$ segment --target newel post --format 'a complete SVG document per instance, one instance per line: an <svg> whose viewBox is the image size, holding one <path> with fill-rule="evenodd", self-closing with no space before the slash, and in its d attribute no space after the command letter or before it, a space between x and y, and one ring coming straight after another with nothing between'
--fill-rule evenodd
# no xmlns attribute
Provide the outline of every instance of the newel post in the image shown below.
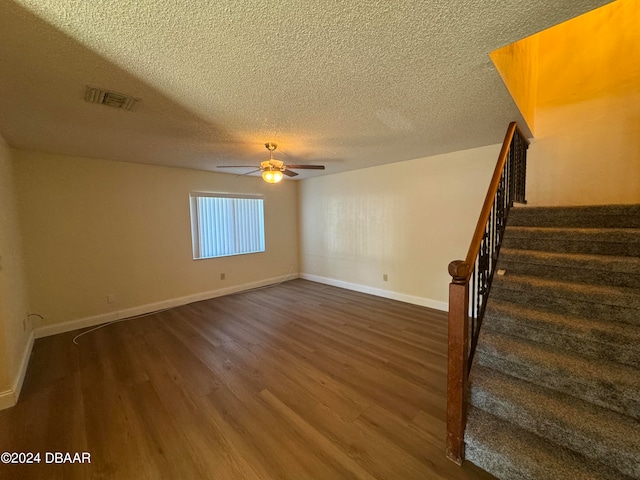
<svg viewBox="0 0 640 480"><path fill-rule="evenodd" d="M469 264L463 261L454 261L449 264L449 272L452 277L449 290L448 337L447 401L447 419L446 454L448 459L461 466L464 460L464 432L466 421L466 413L465 400L468 365L467 355L469 340L468 328L469 320L468 316L469 306Z"/></svg>

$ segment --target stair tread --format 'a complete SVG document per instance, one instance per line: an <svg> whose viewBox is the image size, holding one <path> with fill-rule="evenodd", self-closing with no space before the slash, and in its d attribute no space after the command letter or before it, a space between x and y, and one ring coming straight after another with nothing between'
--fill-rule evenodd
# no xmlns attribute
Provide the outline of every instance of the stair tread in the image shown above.
<svg viewBox="0 0 640 480"><path fill-rule="evenodd" d="M582 284L524 275L511 274L494 276L493 288L503 288L511 290L542 291L546 293L553 292L555 296L562 296L568 292L582 296L583 302L600 303L628 308L640 308L640 292L635 288L605 285Z"/></svg>
<svg viewBox="0 0 640 480"><path fill-rule="evenodd" d="M485 342L484 346L478 345L479 349L491 345L499 350L502 354L511 359L519 359L528 363L538 363L551 367L572 371L574 377L597 378L603 380L617 380L621 383L634 387L640 397L640 369L629 366L625 366L606 361L595 364L589 359L571 353L560 351L554 348L488 330L482 332Z"/></svg>
<svg viewBox="0 0 640 480"><path fill-rule="evenodd" d="M573 227L551 226L533 226L511 225L507 225L506 230L513 232L538 232L542 234L546 233L553 234L564 233L568 234L587 235L596 235L600 234L610 236L616 236L621 235L625 237L634 237L640 234L640 228L614 227Z"/></svg>
<svg viewBox="0 0 640 480"><path fill-rule="evenodd" d="M600 243L608 245L615 244L628 244L635 245L640 244L640 228L587 228L565 227L543 227L517 226L507 225L505 235L508 235L509 241L514 240L535 240L536 242L547 241L570 241L583 243L587 242L592 243Z"/></svg>
<svg viewBox="0 0 640 480"><path fill-rule="evenodd" d="M576 479L587 480L630 480L630 477L570 450L551 443L536 435L474 407L470 407L467 414L468 422L465 433L466 451L466 459L502 479L537 480Z"/></svg>
<svg viewBox="0 0 640 480"><path fill-rule="evenodd" d="M640 215L640 204L605 204L601 205L588 205L566 206L516 206L509 212L518 215L538 215L541 213L549 214L551 213L556 214L607 215Z"/></svg>
<svg viewBox="0 0 640 480"><path fill-rule="evenodd" d="M490 299L487 305L483 326L492 329L491 318L495 315L507 315L527 322L527 326L535 328L539 326L551 330L554 334L573 335L591 339L603 343L614 343L624 339L632 345L640 345L640 327L619 322L611 321L603 321L551 312L517 304L498 299Z"/></svg>
<svg viewBox="0 0 640 480"><path fill-rule="evenodd" d="M483 322L482 328L538 343L547 344L559 349L579 351L581 355L596 361L603 359L640 368L640 325L625 323L619 323L610 319L599 320L577 315L564 315L491 297L488 303Z"/></svg>
<svg viewBox="0 0 640 480"><path fill-rule="evenodd" d="M551 346L535 343L489 330L482 330L474 359L481 365L498 370L507 370L512 375L539 385L569 394L636 418L640 418L640 369L630 366L603 360L596 363L591 359L557 349ZM496 365L504 367L498 369Z"/></svg>
<svg viewBox="0 0 640 480"><path fill-rule="evenodd" d="M471 373L470 388L470 401L476 407L490 410L492 414L561 445L601 462L611 461L619 470L629 475L640 477L640 421L632 418L597 406L574 397L557 392L479 365L474 365Z"/></svg>
<svg viewBox="0 0 640 480"><path fill-rule="evenodd" d="M624 256L640 256L640 216L634 228L610 228L542 226L515 226L509 219L503 242L503 248L512 248L543 251Z"/></svg>
<svg viewBox="0 0 640 480"><path fill-rule="evenodd" d="M536 207L514 208L509 211L509 224L529 225L534 224L542 226L592 226L615 227L640 227L640 205L635 204L627 205L607 205L560 207Z"/></svg>
<svg viewBox="0 0 640 480"><path fill-rule="evenodd" d="M517 260L524 259L529 263L533 263L542 265L549 264L557 265L576 264L581 264L582 268L593 269L603 269L629 273L640 273L640 257L590 254L568 253L562 253L534 250L507 248L503 248L500 252L500 260L510 260L515 257Z"/></svg>

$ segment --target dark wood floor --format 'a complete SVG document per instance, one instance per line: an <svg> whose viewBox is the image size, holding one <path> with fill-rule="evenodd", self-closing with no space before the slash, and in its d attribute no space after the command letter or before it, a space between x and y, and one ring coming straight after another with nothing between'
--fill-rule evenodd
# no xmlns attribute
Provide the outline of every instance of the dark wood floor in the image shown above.
<svg viewBox="0 0 640 480"><path fill-rule="evenodd" d="M446 315L442 312L296 279L280 286L196 303L151 316L115 324L80 338L80 346L72 345L73 332L36 341L19 404L0 413L0 452L41 452L43 464L35 465L0 465L1 479L260 479L486 479L491 477L472 466L457 467L444 458ZM91 452L91 464L57 465L44 463L46 452Z"/></svg>

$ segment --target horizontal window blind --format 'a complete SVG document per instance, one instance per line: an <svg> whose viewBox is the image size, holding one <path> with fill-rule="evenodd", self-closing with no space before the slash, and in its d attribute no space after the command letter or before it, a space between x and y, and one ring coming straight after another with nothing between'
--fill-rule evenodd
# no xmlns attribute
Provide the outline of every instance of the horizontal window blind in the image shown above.
<svg viewBox="0 0 640 480"><path fill-rule="evenodd" d="M257 197L207 194L192 194L192 225L194 258L198 259L261 252L265 251L263 199Z"/></svg>

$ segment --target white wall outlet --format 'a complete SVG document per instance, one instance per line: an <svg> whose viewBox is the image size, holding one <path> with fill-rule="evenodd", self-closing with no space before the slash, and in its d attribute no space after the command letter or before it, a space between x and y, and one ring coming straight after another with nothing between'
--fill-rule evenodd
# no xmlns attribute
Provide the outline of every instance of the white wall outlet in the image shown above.
<svg viewBox="0 0 640 480"><path fill-rule="evenodd" d="M221 273L220 276L220 280L225 280L226 276L225 277L225 273Z"/></svg>
<svg viewBox="0 0 640 480"><path fill-rule="evenodd" d="M116 295L114 294L108 294L106 298L107 298L107 303L112 304L116 302Z"/></svg>
<svg viewBox="0 0 640 480"><path fill-rule="evenodd" d="M388 276L385 272L385 274L383 274L383 281L386 282L388 281Z"/></svg>

